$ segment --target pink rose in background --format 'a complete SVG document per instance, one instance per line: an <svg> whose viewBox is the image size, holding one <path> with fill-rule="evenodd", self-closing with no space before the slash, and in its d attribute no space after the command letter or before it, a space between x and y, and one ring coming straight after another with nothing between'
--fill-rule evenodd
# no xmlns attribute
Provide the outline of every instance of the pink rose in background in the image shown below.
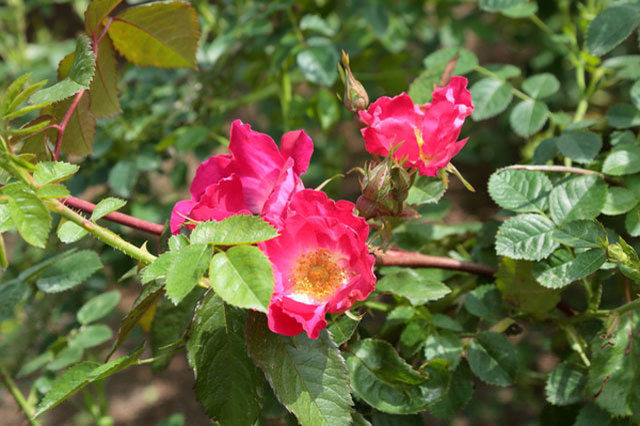
<svg viewBox="0 0 640 426"><path fill-rule="evenodd" d="M347 201L332 201L324 192L307 189L293 194L280 236L258 245L272 262L275 278L275 286L267 314L269 327L273 332L293 336L305 331L310 338L317 338L321 330L327 326L325 314L343 312L351 308L356 301L364 300L375 288L375 277L373 272L374 258L369 252L366 242L370 228L363 218L353 215L354 204Z"/></svg>
<svg viewBox="0 0 640 426"><path fill-rule="evenodd" d="M406 161L406 166L418 169L420 175L436 176L438 170L447 166L450 161L463 147L467 140L456 141L466 117L472 113L471 93L466 89L468 79L454 75L446 87L434 90L431 103L416 106L408 95L403 93L393 98L381 97L369 106L368 110L358 113L367 126L361 130L368 152L385 157L394 146L401 144L392 156L396 159Z"/></svg>
<svg viewBox="0 0 640 426"><path fill-rule="evenodd" d="M187 217L197 221L220 220L235 214L259 214L276 226L280 228L289 201L294 193L304 188L300 175L306 172L313 150L313 143L303 130L292 131L282 136L280 149L268 135L251 130L250 126L237 120L231 124L229 154L213 156L199 166L190 188L191 199L178 202L174 207L171 218L171 233L177 234Z"/></svg>

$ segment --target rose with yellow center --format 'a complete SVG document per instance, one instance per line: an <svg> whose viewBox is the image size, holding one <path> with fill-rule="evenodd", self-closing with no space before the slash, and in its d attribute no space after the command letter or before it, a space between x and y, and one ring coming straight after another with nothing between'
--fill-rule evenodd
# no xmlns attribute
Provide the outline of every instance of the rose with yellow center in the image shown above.
<svg viewBox="0 0 640 426"><path fill-rule="evenodd" d="M374 257L370 254L366 241L370 230L365 220L353 214L354 204L346 201L331 201L322 191L304 190L293 195L278 237L258 245L272 262L275 279L274 290L267 315L270 329L277 333L292 336L305 331L310 338L317 338L322 329L326 327L325 313L339 313L350 309L356 301L364 300L375 289L375 277L373 273Z"/></svg>

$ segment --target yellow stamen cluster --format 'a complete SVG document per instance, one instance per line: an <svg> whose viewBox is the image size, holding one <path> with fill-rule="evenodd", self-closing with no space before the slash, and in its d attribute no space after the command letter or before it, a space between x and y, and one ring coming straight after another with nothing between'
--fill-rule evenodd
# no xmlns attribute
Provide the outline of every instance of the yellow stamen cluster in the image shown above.
<svg viewBox="0 0 640 426"><path fill-rule="evenodd" d="M319 248L318 249L304 253L297 260L294 267L292 269L290 278L293 283L292 292L310 296L317 300L325 300L342 286L347 276L345 269L339 265L338 258L330 250Z"/></svg>
<svg viewBox="0 0 640 426"><path fill-rule="evenodd" d="M420 159L421 159L426 162L424 163L429 163L433 158L434 157L430 155L426 155L423 150L424 141L423 136L420 130L416 127L414 127L414 131L417 143L419 149L419 153Z"/></svg>

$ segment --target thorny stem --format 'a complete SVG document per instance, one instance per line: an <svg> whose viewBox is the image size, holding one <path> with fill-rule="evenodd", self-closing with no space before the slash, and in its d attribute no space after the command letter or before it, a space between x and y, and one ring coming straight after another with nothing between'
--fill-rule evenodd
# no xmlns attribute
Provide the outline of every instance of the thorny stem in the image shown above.
<svg viewBox="0 0 640 426"><path fill-rule="evenodd" d="M29 424L32 426L39 426L40 424L37 420L33 419L34 409L27 401L24 397L22 393L16 385L11 377L1 364L0 367L0 376L2 380L5 384L7 388L28 419Z"/></svg>
<svg viewBox="0 0 640 426"><path fill-rule="evenodd" d="M102 242L145 264L150 264L157 258L145 249L140 248L128 242L110 230L94 223L65 205L64 203L58 200L43 200L47 208L59 214L66 219L76 224L89 232Z"/></svg>
<svg viewBox="0 0 640 426"><path fill-rule="evenodd" d="M58 134L56 142L56 146L54 156L54 160L58 161L62 143L66 127L75 109L79 103L86 89L81 89L75 96L71 104L58 128Z"/></svg>

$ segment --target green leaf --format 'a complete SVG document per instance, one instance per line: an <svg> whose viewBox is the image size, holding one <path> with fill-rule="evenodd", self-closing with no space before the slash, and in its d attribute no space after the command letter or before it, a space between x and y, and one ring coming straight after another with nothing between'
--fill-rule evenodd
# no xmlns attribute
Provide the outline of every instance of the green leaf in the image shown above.
<svg viewBox="0 0 640 426"><path fill-rule="evenodd" d="M573 362L565 361L557 366L554 371L550 373L545 386L546 400L552 404L560 406L573 404L582 400L582 394L586 384L587 376L587 370L582 366Z"/></svg>
<svg viewBox="0 0 640 426"><path fill-rule="evenodd" d="M144 350L144 346L141 346L131 354L117 359L101 365L96 363L87 361L76 365L72 367L54 381L50 389L36 408L35 418L36 417L53 408L80 390L87 385L91 383L105 378L120 371L136 362Z"/></svg>
<svg viewBox="0 0 640 426"><path fill-rule="evenodd" d="M213 289L224 301L234 306L266 312L273 291L274 277L271 263L261 250L253 246L238 246L231 248L225 252L219 253L214 256L210 264L209 275Z"/></svg>
<svg viewBox="0 0 640 426"><path fill-rule="evenodd" d="M514 259L535 260L539 260L548 256L560 245L552 239L551 236L555 229L552 221L542 215L532 214L523 214L510 218L501 225L496 236L495 248L498 255L506 256Z"/></svg>
<svg viewBox="0 0 640 426"><path fill-rule="evenodd" d="M542 99L552 95L558 91L560 87L560 83L554 75L549 73L541 73L527 78L522 84L523 90L535 99Z"/></svg>
<svg viewBox="0 0 640 426"><path fill-rule="evenodd" d="M123 0L93 0L88 5L84 15L85 19L85 33L90 36L95 35L99 35L96 30L102 28L101 23Z"/></svg>
<svg viewBox="0 0 640 426"><path fill-rule="evenodd" d="M78 322L82 324L88 324L104 317L107 315L116 307L120 300L120 292L116 290L101 294L91 299L80 308L76 314Z"/></svg>
<svg viewBox="0 0 640 426"><path fill-rule="evenodd" d="M520 170L505 170L494 173L490 178L488 185L488 190L491 197L500 207L517 212L537 212L541 213L547 208L548 200L548 194L551 192L552 186L551 182L544 173L536 171Z"/></svg>
<svg viewBox="0 0 640 426"><path fill-rule="evenodd" d="M553 309L561 300L560 294L558 291L546 288L540 285L533 277L533 263L521 260L515 260L504 257L501 261L496 276L496 286L502 294L503 299L515 305L523 312L531 315L537 319L544 319L547 313Z"/></svg>
<svg viewBox="0 0 640 426"><path fill-rule="evenodd" d="M608 191L605 203L602 209L602 214L613 216L622 214L627 212L634 208L638 204L638 200L633 192L623 187L615 187L613 186L608 188Z"/></svg>
<svg viewBox="0 0 640 426"><path fill-rule="evenodd" d="M0 285L0 322L1 322L14 316L14 308L22 299L25 295L28 287L19 279L14 279L1 284Z"/></svg>
<svg viewBox="0 0 640 426"><path fill-rule="evenodd" d="M468 293L464 301L464 306L467 311L476 316L489 320L499 320L502 316L502 306L500 295L496 287L490 284L486 284L478 287Z"/></svg>
<svg viewBox="0 0 640 426"><path fill-rule="evenodd" d="M53 408L75 393L79 389L84 386L87 379L88 374L100 364L87 361L76 365L69 369L54 381L49 392L44 397L37 407L34 418Z"/></svg>
<svg viewBox="0 0 640 426"><path fill-rule="evenodd" d="M65 220L61 220L57 230L57 235L61 242L69 244L77 241L87 235L88 231L76 224L70 221Z"/></svg>
<svg viewBox="0 0 640 426"><path fill-rule="evenodd" d="M471 399L473 394L474 382L472 374L466 363L462 363L452 372L451 379L448 389L442 398L429 407L429 411L435 416L441 419L450 419L460 412Z"/></svg>
<svg viewBox="0 0 640 426"><path fill-rule="evenodd" d="M177 344L181 343L185 336L193 318L195 309L198 302L204 293L204 289L197 287L187 294L176 306L166 298L161 298L157 303L150 330L150 343L152 355L156 359L152 364L152 370L155 372L165 369L170 363Z"/></svg>
<svg viewBox="0 0 640 426"><path fill-rule="evenodd" d="M339 57L335 47L331 41L325 38L316 37L307 40L307 47L298 53L296 57L297 64L305 78L310 82L324 86L331 86L335 81L338 75L337 66Z"/></svg>
<svg viewBox="0 0 640 426"><path fill-rule="evenodd" d="M141 280L144 285L154 280L157 280L161 278L166 278L167 274L171 268L178 254L177 251L172 251L164 252L150 264L142 270L141 276Z"/></svg>
<svg viewBox="0 0 640 426"><path fill-rule="evenodd" d="M549 111L545 103L540 101L524 100L516 105L511 112L510 117L510 123L513 130L519 135L526 138L536 133L543 128L547 120Z"/></svg>
<svg viewBox="0 0 640 426"><path fill-rule="evenodd" d="M631 236L635 237L640 236L640 208L635 208L629 211L625 217L625 226L627 231Z"/></svg>
<svg viewBox="0 0 640 426"><path fill-rule="evenodd" d="M254 244L274 238L278 236L278 231L270 224L258 216L242 215L236 215L224 219L220 221L209 221L198 224L192 233L190 238L192 243L198 243L220 245Z"/></svg>
<svg viewBox="0 0 640 426"><path fill-rule="evenodd" d="M330 129L340 120L340 107L336 96L325 89L323 89L318 91L317 96L317 105L316 112L322 128L325 131Z"/></svg>
<svg viewBox="0 0 640 426"><path fill-rule="evenodd" d="M68 346L57 353L55 359L46 366L49 371L57 371L76 363L81 360L84 352L84 349L78 346Z"/></svg>
<svg viewBox="0 0 640 426"><path fill-rule="evenodd" d="M92 212L90 220L94 222L107 215L123 207L127 203L126 200L121 199L113 197L109 197L100 201L96 206L93 212Z"/></svg>
<svg viewBox="0 0 640 426"><path fill-rule="evenodd" d="M293 337L282 336L271 332L268 328L266 316L256 312L248 312L246 331L246 342L249 354L253 361L264 373L280 403L296 416L301 426L314 425L334 426L351 424L351 411L352 401L350 392L348 371L339 350L326 330L321 331L318 339L310 339L303 333Z"/></svg>
<svg viewBox="0 0 640 426"><path fill-rule="evenodd" d="M627 38L638 25L640 21L637 10L632 7L622 6L608 7L594 18L590 23L587 29L585 41L590 54L597 56L602 56L611 50Z"/></svg>
<svg viewBox="0 0 640 426"><path fill-rule="evenodd" d="M104 36L99 43L99 53L96 64L96 74L89 89L91 100L90 110L96 118L100 118L111 117L122 112L119 99L117 66L117 62L113 45L109 36Z"/></svg>
<svg viewBox="0 0 640 426"><path fill-rule="evenodd" d="M65 186L58 184L48 184L43 186L36 189L36 194L39 198L44 199L55 199L66 198L70 196L70 192Z"/></svg>
<svg viewBox="0 0 640 426"><path fill-rule="evenodd" d="M451 47L438 50L428 55L423 61L425 68L429 69L440 65L445 64L455 56L459 55L453 72L454 75L463 75L473 71L478 64L478 58L474 53L466 49L458 47Z"/></svg>
<svg viewBox="0 0 640 426"><path fill-rule="evenodd" d="M581 164L589 164L596 156L602 147L602 140L599 134L589 131L582 132L578 132L564 133L555 140L561 154Z"/></svg>
<svg viewBox="0 0 640 426"><path fill-rule="evenodd" d="M119 348L129 334L139 322L155 305L164 292L161 282L155 282L144 287L142 291L124 318L122 319L117 338L107 359Z"/></svg>
<svg viewBox="0 0 640 426"><path fill-rule="evenodd" d="M424 345L426 340L429 336L431 331L428 322L420 317L409 321L400 334L399 345L399 349L401 354L407 357L412 357L418 353Z"/></svg>
<svg viewBox="0 0 640 426"><path fill-rule="evenodd" d="M347 315L342 315L332 323L329 325L328 329L334 339L334 342L339 346L349 341L353 334L357 328L360 322L359 320L355 320Z"/></svg>
<svg viewBox="0 0 640 426"><path fill-rule="evenodd" d="M439 334L431 334L426 340L424 350L425 360L430 361L437 359L442 359L451 362L450 370L456 369L460 361L463 349L462 341L454 334L449 332L443 332Z"/></svg>
<svg viewBox="0 0 640 426"><path fill-rule="evenodd" d="M92 251L84 250L70 254L54 263L46 269L36 283L37 287L42 291L46 293L55 293L68 290L81 283L97 271L102 268L102 264L97 254Z"/></svg>
<svg viewBox="0 0 640 426"><path fill-rule="evenodd" d="M254 424L261 409L263 378L262 374L248 356L244 336L246 311L227 305L213 292L209 292L198 308L193 322L191 334L187 343L187 355L196 377L195 391L197 397L210 417L215 418L223 424Z"/></svg>
<svg viewBox="0 0 640 426"><path fill-rule="evenodd" d="M451 292L451 289L441 282L434 280L427 276L422 276L418 270L407 268L395 272L385 276L376 283L376 290L383 292L389 292L408 299L414 305L419 305L426 302L440 299Z"/></svg>
<svg viewBox="0 0 640 426"><path fill-rule="evenodd" d="M601 409L593 403L589 403L583 407L578 414L575 421L574 426L595 426L610 425L611 417L607 412Z"/></svg>
<svg viewBox="0 0 640 426"><path fill-rule="evenodd" d="M59 182L69 178L79 170L79 166L77 165L64 162L41 162L36 164L33 176L36 184L43 185Z"/></svg>
<svg viewBox="0 0 640 426"><path fill-rule="evenodd" d="M602 166L602 172L608 175L617 176L632 174L640 171L640 147L633 145L625 145L612 151L606 158Z"/></svg>
<svg viewBox="0 0 640 426"><path fill-rule="evenodd" d="M0 105L0 116L5 117L9 113L13 111L11 105L15 103L16 98L21 94L23 87L27 82L31 76L31 73L27 73L22 75L12 82L6 89L2 99L2 103ZM14 108L18 106L19 105L15 105Z"/></svg>
<svg viewBox="0 0 640 426"><path fill-rule="evenodd" d="M638 331L640 327L640 314L637 310L625 315L621 315L617 326L609 336L596 335L591 344L591 351L592 355L587 386L587 392L594 397L597 405L607 410L616 417L632 415L634 420L639 420L640 406L640 388L638 384L640 380L640 335Z"/></svg>
<svg viewBox="0 0 640 426"><path fill-rule="evenodd" d="M74 53L73 60L68 76L54 85L39 91L29 98L32 104L40 104L46 102L55 103L70 97L84 89L88 89L93 79L95 72L95 55L91 47L91 43L88 37L84 35L80 35L77 40L76 48Z"/></svg>
<svg viewBox="0 0 640 426"><path fill-rule="evenodd" d="M467 349L467 360L473 373L484 382L488 384L500 386L508 386L513 384L518 368L518 356L514 347L504 335L490 331L484 331L477 334L475 339L471 341Z"/></svg>
<svg viewBox="0 0 640 426"><path fill-rule="evenodd" d="M207 270L212 254L212 248L203 244L194 244L186 247L179 251L173 261L166 278L165 289L167 297L176 305L196 286L198 282L204 275Z"/></svg>
<svg viewBox="0 0 640 426"><path fill-rule="evenodd" d="M577 220L562 225L558 230L553 233L552 238L556 241L566 246L578 248L594 248L601 247L600 240L607 241L607 235L602 225L593 220Z"/></svg>
<svg viewBox="0 0 640 426"><path fill-rule="evenodd" d="M373 407L381 411L394 414L408 414L422 411L442 396L448 384L448 375L445 368L441 366L427 367L425 372L416 371L400 357L388 342L374 339L364 339L357 342L349 348L349 355L347 360L351 381L351 385L356 395Z"/></svg>
<svg viewBox="0 0 640 426"><path fill-rule="evenodd" d="M606 261L606 255L604 250L598 248L589 250L578 254L575 259L569 258L565 260L561 263L550 267L543 265L537 265L534 269L534 275L537 281L543 286L550 288L561 288L575 281L585 277L597 271Z"/></svg>
<svg viewBox="0 0 640 426"><path fill-rule="evenodd" d="M479 5L480 9L491 12L497 12L517 6L526 2L528 0L479 0Z"/></svg>
<svg viewBox="0 0 640 426"><path fill-rule="evenodd" d="M83 326L76 335L71 338L69 342L69 346L85 349L98 346L112 338L113 334L110 328L103 324L92 324L87 326Z"/></svg>
<svg viewBox="0 0 640 426"><path fill-rule="evenodd" d="M599 176L595 175L587 175L572 178L559 185L555 186L550 195L549 201L551 218L559 225L567 223L571 221L582 219L594 219L599 215L605 203L607 194L607 187Z"/></svg>
<svg viewBox="0 0 640 426"><path fill-rule="evenodd" d="M85 156L92 153L96 127L96 119L90 110L90 97L85 94L80 100L78 104L70 118L65 131L61 149L65 154L72 154L80 156ZM73 100L69 99L56 104L53 108L53 114L58 122L62 120L69 108L72 101Z"/></svg>
<svg viewBox="0 0 640 426"><path fill-rule="evenodd" d="M478 121L490 118L499 114L507 108L513 98L512 89L510 84L501 80L490 78L485 78L475 83L470 89L474 105L474 110L471 116L473 120Z"/></svg>
<svg viewBox="0 0 640 426"><path fill-rule="evenodd" d="M175 1L166 3L159 2L142 5L127 9L116 17L109 28L108 33L112 40L115 48L129 61L140 66L153 66L163 68L173 68L180 67L197 68L196 61L196 52L199 35L199 27L195 10L187 3Z"/></svg>
<svg viewBox="0 0 640 426"><path fill-rule="evenodd" d="M483 66L494 74L501 80L506 80L517 77L521 75L521 70L516 66L509 64L487 64Z"/></svg>
<svg viewBox="0 0 640 426"><path fill-rule="evenodd" d="M521 4L505 9L501 10L501 13L506 16L512 18L522 18L527 17L534 14L538 11L538 6L536 2L532 2L526 3Z"/></svg>
<svg viewBox="0 0 640 426"><path fill-rule="evenodd" d="M415 104L423 104L431 101L434 84L438 84L446 67L446 63L443 63L437 66L429 68L421 72L413 81L409 86L408 94Z"/></svg>
<svg viewBox="0 0 640 426"><path fill-rule="evenodd" d="M616 104L610 108L606 115L606 119L611 126L618 129L622 129L639 126L640 124L640 111L632 105L628 104Z"/></svg>
<svg viewBox="0 0 640 426"><path fill-rule="evenodd" d="M557 142L558 138L551 138L545 139L541 142L538 145L535 149L531 163L534 164L545 164L553 159L558 153Z"/></svg>
<svg viewBox="0 0 640 426"><path fill-rule="evenodd" d="M9 197L7 201L10 216L13 223L24 240L28 243L37 247L44 248L51 226L51 218L48 211L41 200L34 194L14 188L5 187L5 192Z"/></svg>
<svg viewBox="0 0 640 426"><path fill-rule="evenodd" d="M124 198L128 198L131 194L137 180L138 174L138 170L135 161L131 160L121 160L113 167L109 173L108 182L114 192L118 195Z"/></svg>
<svg viewBox="0 0 640 426"><path fill-rule="evenodd" d="M418 176L415 181L413 186L409 189L409 193L406 202L407 204L422 205L432 203L436 203L441 199L445 192L446 188L442 180L438 177Z"/></svg>

